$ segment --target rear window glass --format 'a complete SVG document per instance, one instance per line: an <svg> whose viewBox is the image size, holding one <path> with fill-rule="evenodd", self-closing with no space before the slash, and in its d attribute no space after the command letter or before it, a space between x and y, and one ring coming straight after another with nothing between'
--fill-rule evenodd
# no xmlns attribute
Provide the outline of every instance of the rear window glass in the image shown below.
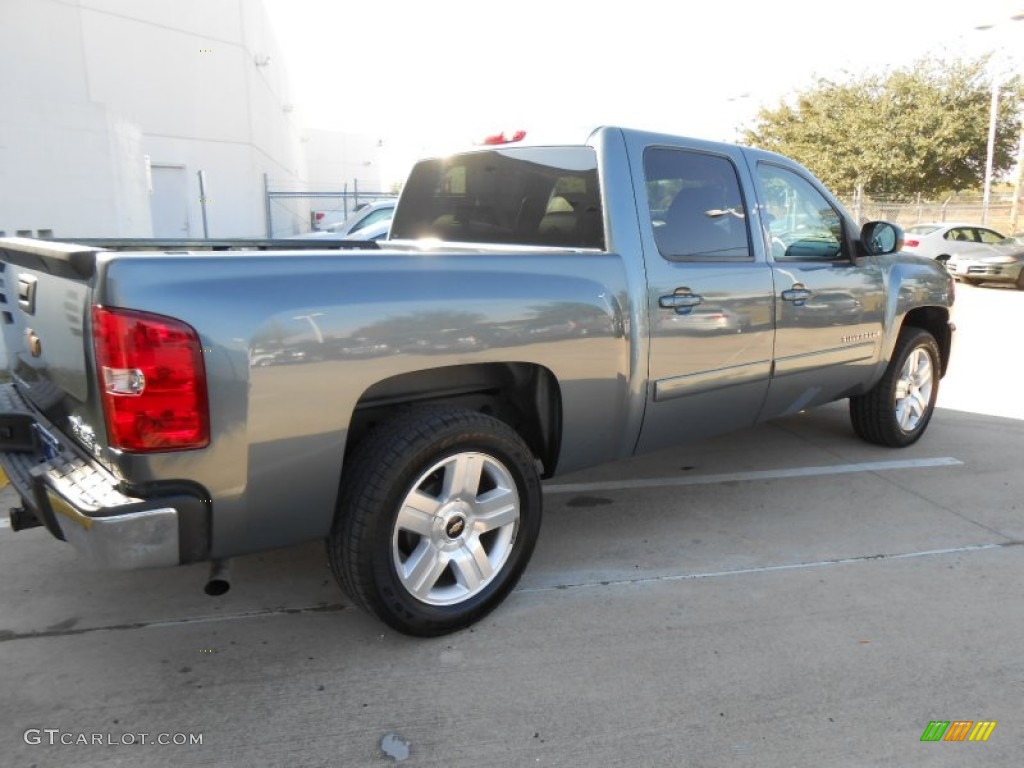
<svg viewBox="0 0 1024 768"><path fill-rule="evenodd" d="M488 150L421 162L415 166L405 185L391 229L391 239L435 238L451 242L512 244L604 249L603 211L598 182L596 154L590 147L541 147Z"/></svg>

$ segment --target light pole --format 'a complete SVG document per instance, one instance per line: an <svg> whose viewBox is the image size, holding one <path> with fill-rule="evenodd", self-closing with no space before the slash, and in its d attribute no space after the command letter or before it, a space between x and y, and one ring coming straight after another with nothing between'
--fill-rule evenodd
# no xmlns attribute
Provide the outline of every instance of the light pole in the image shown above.
<svg viewBox="0 0 1024 768"><path fill-rule="evenodd" d="M739 114L742 109L742 102L751 98L750 92L744 92L739 94L731 96L726 99L727 103L736 107L729 111L733 113L733 119L735 119L735 115ZM732 125L732 134L722 139L723 141L731 143L738 141L737 125Z"/></svg>
<svg viewBox="0 0 1024 768"><path fill-rule="evenodd" d="M999 90L1000 82L997 75L993 75L990 108L983 197L982 223L987 225L994 168L994 155L999 103ZM1022 183L1022 165L1024 165L1024 122L1022 122L1017 167L1015 173L1014 196L1012 203L1010 223L1011 235L1016 228ZM997 28L1000 24L986 24L974 27L978 31L985 31ZM1024 21L1024 12L1011 15L1009 21Z"/></svg>
<svg viewBox="0 0 1024 768"><path fill-rule="evenodd" d="M991 190L993 173L995 142L999 102L999 81L993 76L987 143L985 172L983 192L982 224L987 226L991 195Z"/></svg>
<svg viewBox="0 0 1024 768"><path fill-rule="evenodd" d="M1021 197L1024 192L1024 118L1021 119L1021 129L1019 139L1017 164L1015 175L1013 196L1009 226L1010 230L1010 235L1015 235L1018 231L1018 221L1020 202Z"/></svg>

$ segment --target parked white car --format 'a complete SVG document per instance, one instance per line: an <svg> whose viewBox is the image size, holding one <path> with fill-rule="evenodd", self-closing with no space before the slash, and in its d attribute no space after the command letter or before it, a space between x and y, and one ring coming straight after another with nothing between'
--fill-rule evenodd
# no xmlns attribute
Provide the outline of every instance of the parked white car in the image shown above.
<svg viewBox="0 0 1024 768"><path fill-rule="evenodd" d="M912 226L905 230L905 241L902 252L926 256L945 263L951 256L974 248L980 244L995 244L1005 239L1004 235L992 229L971 223L949 222L925 223Z"/></svg>

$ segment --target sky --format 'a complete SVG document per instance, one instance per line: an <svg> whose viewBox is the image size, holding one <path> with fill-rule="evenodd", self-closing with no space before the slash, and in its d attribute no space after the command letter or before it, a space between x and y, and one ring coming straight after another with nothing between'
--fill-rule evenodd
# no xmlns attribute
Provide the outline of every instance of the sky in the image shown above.
<svg viewBox="0 0 1024 768"><path fill-rule="evenodd" d="M1022 70L1024 61L1014 52L1024 50L1024 21L1010 21L1012 14L1024 12L1024 0L977 0L949 3L915 0L860 0L844 4L805 0L714 0L705 4L649 0L522 0L495 2L476 0L264 0L292 82L293 100L306 125L369 134L421 154L447 142L463 143L502 129L539 130L582 141L587 127L617 125L717 140L733 141L762 107L772 107L823 77L839 79L905 66L925 55L977 57L995 51L998 68Z"/></svg>

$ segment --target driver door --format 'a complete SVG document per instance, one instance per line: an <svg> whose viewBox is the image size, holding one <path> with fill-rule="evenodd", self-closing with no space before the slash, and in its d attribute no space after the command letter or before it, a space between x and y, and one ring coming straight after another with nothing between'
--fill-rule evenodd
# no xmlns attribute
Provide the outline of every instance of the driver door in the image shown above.
<svg viewBox="0 0 1024 768"><path fill-rule="evenodd" d="M839 399L852 392L871 376L879 355L885 311L883 277L876 257L854 257L854 223L833 204L811 179L795 169L762 161L757 164L756 174L774 276L776 325L774 367L762 419L795 413L809 407Z"/></svg>

